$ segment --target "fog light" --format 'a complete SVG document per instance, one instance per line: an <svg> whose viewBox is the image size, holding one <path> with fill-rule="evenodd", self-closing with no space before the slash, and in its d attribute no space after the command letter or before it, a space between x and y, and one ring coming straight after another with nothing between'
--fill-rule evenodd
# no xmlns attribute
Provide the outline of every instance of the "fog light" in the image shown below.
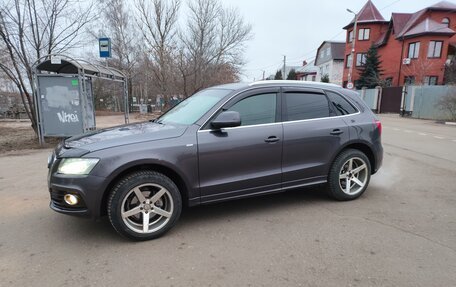
<svg viewBox="0 0 456 287"><path fill-rule="evenodd" d="M79 201L77 196L72 194L65 194L64 196L64 200L67 204L72 206L77 204L78 202Z"/></svg>

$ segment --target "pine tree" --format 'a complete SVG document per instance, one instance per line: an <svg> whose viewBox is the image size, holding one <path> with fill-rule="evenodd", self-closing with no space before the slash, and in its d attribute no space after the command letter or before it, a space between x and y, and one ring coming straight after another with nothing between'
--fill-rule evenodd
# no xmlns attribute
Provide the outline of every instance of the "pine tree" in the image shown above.
<svg viewBox="0 0 456 287"><path fill-rule="evenodd" d="M366 57L364 66L360 77L356 84L357 89L360 89L364 87L369 88L374 88L379 85L381 81L380 77L382 71L380 67L381 63L379 57L377 48L375 46L371 46L368 51Z"/></svg>
<svg viewBox="0 0 456 287"><path fill-rule="evenodd" d="M288 72L287 80L296 80L297 78L297 77L296 73L294 69L291 69L289 73Z"/></svg>
<svg viewBox="0 0 456 287"><path fill-rule="evenodd" d="M281 80L283 79L282 74L283 73L279 70L278 70L275 75L274 80Z"/></svg>

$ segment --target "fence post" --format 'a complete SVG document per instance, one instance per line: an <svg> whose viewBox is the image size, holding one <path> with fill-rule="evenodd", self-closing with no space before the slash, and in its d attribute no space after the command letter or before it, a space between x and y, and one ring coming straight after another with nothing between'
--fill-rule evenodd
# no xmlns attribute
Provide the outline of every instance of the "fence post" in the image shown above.
<svg viewBox="0 0 456 287"><path fill-rule="evenodd" d="M406 102L407 90L407 85L404 85L402 91L401 99L400 112L400 116L404 117L405 113Z"/></svg>
<svg viewBox="0 0 456 287"><path fill-rule="evenodd" d="M365 101L366 91L367 88L366 87L362 87L362 89L360 91L360 95L363 100L364 101Z"/></svg>
<svg viewBox="0 0 456 287"><path fill-rule="evenodd" d="M412 86L412 91L410 101L410 106L409 108L410 112L410 116L412 117L414 109L415 93L416 89L413 87Z"/></svg>
<svg viewBox="0 0 456 287"><path fill-rule="evenodd" d="M378 85L375 89L376 91L374 101L374 105L377 113L381 113L381 109L382 93L382 88L379 86Z"/></svg>

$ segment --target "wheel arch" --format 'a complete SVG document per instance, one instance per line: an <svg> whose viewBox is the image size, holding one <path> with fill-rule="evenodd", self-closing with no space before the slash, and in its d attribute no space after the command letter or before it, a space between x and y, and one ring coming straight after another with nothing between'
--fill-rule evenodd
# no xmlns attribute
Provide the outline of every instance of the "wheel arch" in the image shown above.
<svg viewBox="0 0 456 287"><path fill-rule="evenodd" d="M354 149L359 150L365 154L368 158L371 166L371 174L375 174L376 170L375 169L377 159L376 158L372 147L369 143L362 141L351 141L353 142L349 142L345 145L340 148L333 158L331 162L334 162L335 159L339 154L348 149Z"/></svg>
<svg viewBox="0 0 456 287"><path fill-rule="evenodd" d="M158 163L152 162L138 162L134 163L131 163L116 170L113 175L103 192L100 209L100 216L107 215L107 205L110 193L114 185L122 178L128 174L138 171L145 170L152 170L161 173L166 176L170 178L177 186L182 197L182 202L184 205L188 205L189 193L189 188L188 184L183 177L179 172L172 168L166 165Z"/></svg>

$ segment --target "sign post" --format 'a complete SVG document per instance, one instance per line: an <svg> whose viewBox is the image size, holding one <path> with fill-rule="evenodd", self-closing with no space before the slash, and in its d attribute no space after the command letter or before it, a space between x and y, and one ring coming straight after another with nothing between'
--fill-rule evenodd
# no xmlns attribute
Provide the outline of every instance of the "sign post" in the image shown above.
<svg viewBox="0 0 456 287"><path fill-rule="evenodd" d="M101 58L111 58L111 39L109 38L99 38L99 54Z"/></svg>

